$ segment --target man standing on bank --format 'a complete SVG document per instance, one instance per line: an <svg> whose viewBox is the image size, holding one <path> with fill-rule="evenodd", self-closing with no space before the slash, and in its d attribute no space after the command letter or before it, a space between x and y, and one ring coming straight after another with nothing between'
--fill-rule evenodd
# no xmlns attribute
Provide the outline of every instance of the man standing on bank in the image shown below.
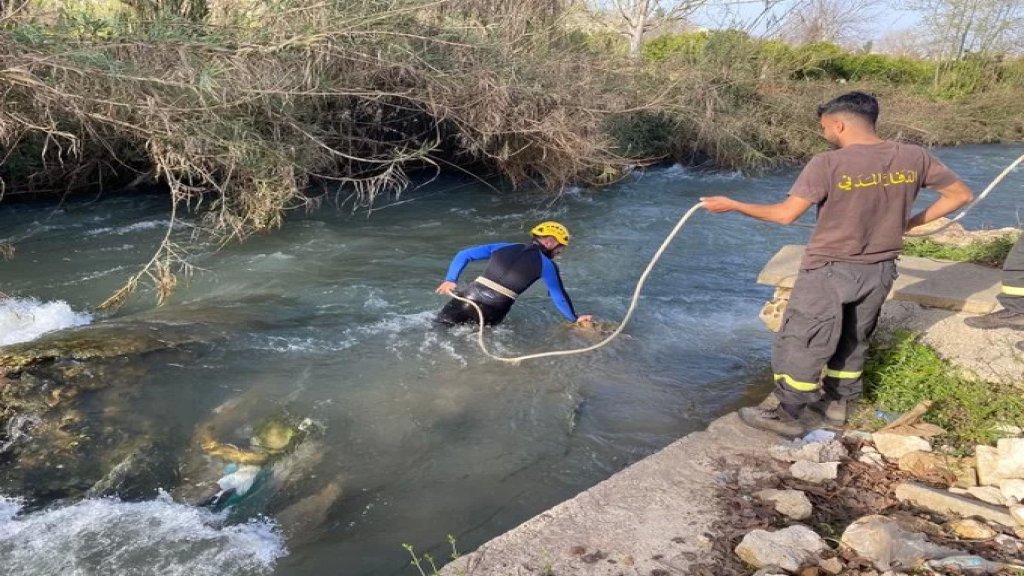
<svg viewBox="0 0 1024 576"><path fill-rule="evenodd" d="M807 248L771 354L778 407L741 408L739 417L750 426L795 438L807 431L813 418L807 411L811 405L821 409L828 424L843 426L852 406L863 390L862 371L868 345L882 306L897 275L895 259L902 253L904 231L951 213L972 201L972 191L949 169L921 147L882 140L874 130L880 109L876 98L863 92L849 92L817 107L824 138L836 149L813 157L795 181L786 200L775 204L747 204L722 196L702 198L708 212L721 213L735 211L760 220L787 225L793 223L812 206L817 206L817 223ZM940 196L931 206L911 217L912 204L923 186L936 190Z"/></svg>
<svg viewBox="0 0 1024 576"><path fill-rule="evenodd" d="M444 280L434 291L439 294L451 294L457 287L458 278L470 261L487 259L488 263L482 275L478 277L459 295L476 303L480 308L486 325L496 325L502 321L518 297L538 279L543 280L556 307L568 321L583 325L592 322L592 315L578 315L564 288L557 265L552 260L568 246L570 237L568 229L558 222L545 221L531 229L531 243L494 243L467 248L457 253L451 263ZM436 322L449 326L466 323L478 323L479 317L474 307L460 300L452 299L437 316Z"/></svg>

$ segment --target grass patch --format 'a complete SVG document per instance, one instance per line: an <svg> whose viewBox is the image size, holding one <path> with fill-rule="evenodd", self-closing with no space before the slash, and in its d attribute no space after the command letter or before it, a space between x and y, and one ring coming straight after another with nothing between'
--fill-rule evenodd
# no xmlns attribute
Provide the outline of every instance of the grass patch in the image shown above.
<svg viewBox="0 0 1024 576"><path fill-rule="evenodd" d="M954 246L941 244L931 239L907 240L904 247L904 255L960 262L969 262L992 267L1001 268L1018 237L1015 233L1006 235L992 240L980 240L972 242L965 246Z"/></svg>
<svg viewBox="0 0 1024 576"><path fill-rule="evenodd" d="M935 351L920 342L915 334L900 330L887 342L873 347L865 367L866 388L864 397L866 401L854 419L857 424L870 424L875 410L901 413L909 410L922 400L931 400L935 403L924 419L946 429L948 433L946 440L953 445L962 447L982 443L993 443L999 436L997 430L1000 425L1024 425L1024 394L1018 389L1004 385L970 380L954 367L937 355Z"/></svg>

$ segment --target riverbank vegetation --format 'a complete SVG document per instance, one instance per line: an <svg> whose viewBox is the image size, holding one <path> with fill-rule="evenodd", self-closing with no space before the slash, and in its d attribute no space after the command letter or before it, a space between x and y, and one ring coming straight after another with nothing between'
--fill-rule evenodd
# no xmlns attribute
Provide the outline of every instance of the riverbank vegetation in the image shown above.
<svg viewBox="0 0 1024 576"><path fill-rule="evenodd" d="M991 443L1001 436L1001 427L1024 425L1024 400L1018 388L970 379L940 357L912 333L901 331L874 345L865 368L865 400L854 420L859 427L869 426L875 411L898 413L906 412L925 399L934 403L924 419L946 429L950 444L965 447L980 443Z"/></svg>
<svg viewBox="0 0 1024 576"><path fill-rule="evenodd" d="M614 181L637 164L667 161L727 169L757 170L800 160L823 149L813 111L818 102L853 87L877 92L884 105L884 135L932 145L1024 139L1024 59L989 51L928 59L877 54L824 41L793 42L752 25L702 31L686 24L628 37L603 26L617 15L597 4L544 0L505 3L476 0L125 0L82 1L30 0L3 4L0 41L0 126L2 199L129 189L145 181L167 186L175 211L196 210L200 229L228 241L277 227L288 210L315 206L328 199L347 206L367 205L380 195L401 193L415 176L453 170L556 191L571 183L598 185ZM151 262L106 304L120 304L142 279L153 279L161 299L174 287L176 273L187 269L187 250L173 244L169 233ZM645 20L685 23L705 2L690 2L684 10L657 13L644 2Z"/></svg>
<svg viewBox="0 0 1024 576"><path fill-rule="evenodd" d="M1019 238L1019 234L1008 234L1000 237L988 240L976 240L964 245L955 245L940 243L927 238L917 239L910 239L905 242L904 251L905 255L960 262L970 262L995 268L1001 268L1013 246Z"/></svg>

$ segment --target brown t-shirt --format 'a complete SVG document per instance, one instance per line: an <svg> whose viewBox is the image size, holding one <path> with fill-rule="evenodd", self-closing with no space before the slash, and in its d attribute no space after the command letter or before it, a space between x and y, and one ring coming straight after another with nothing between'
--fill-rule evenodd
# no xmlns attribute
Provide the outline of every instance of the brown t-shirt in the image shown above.
<svg viewBox="0 0 1024 576"><path fill-rule="evenodd" d="M834 261L860 263L875 263L895 259L902 250L905 227L910 217L913 203L920 189L924 187L946 187L958 181L958 176L920 146L885 141L877 144L857 144L813 156L795 182L788 194L811 201L818 206L818 222L807 247L802 268L813 269Z"/></svg>

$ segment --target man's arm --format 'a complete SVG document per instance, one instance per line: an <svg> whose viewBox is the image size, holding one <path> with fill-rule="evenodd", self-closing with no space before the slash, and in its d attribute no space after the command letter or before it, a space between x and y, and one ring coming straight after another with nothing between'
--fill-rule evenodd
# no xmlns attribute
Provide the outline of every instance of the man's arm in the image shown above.
<svg viewBox="0 0 1024 576"><path fill-rule="evenodd" d="M927 223L951 213L970 203L974 197L972 191L964 182L957 180L951 185L941 188L934 188L941 195L938 200L917 214L910 218L907 224L907 230Z"/></svg>
<svg viewBox="0 0 1024 576"><path fill-rule="evenodd" d="M707 210L714 213L722 213L736 211L759 220L786 225L792 224L812 206L811 202L803 198L791 195L782 202L774 204L753 204L740 202L730 198L722 196L704 197L700 198Z"/></svg>

